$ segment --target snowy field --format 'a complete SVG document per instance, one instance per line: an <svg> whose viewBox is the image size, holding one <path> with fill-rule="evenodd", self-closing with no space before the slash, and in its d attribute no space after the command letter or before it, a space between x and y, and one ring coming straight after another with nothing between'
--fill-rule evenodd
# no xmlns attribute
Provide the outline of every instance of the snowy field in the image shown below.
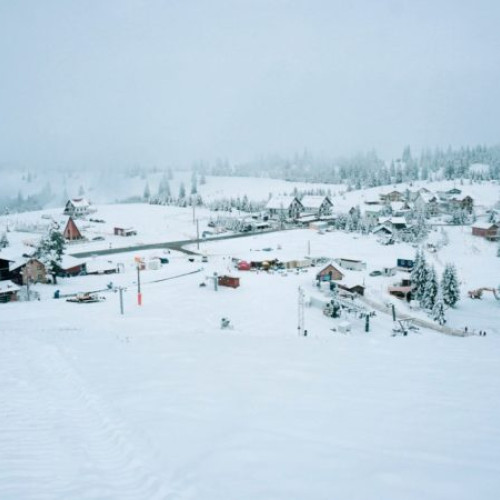
<svg viewBox="0 0 500 500"><path fill-rule="evenodd" d="M447 311L448 322L458 328L487 329L488 336L454 337L423 329L406 337L392 335L392 318L381 313L372 318L369 334L364 332L364 321L348 315L353 330L349 335L332 331L342 320L326 318L317 307L305 307L306 338L297 336L299 285L308 297L327 298L314 286L315 267L299 273L238 272L232 268L230 257L260 260L269 258L298 259L306 255L359 258L367 262L367 270L358 272L368 297L381 303L389 300L385 287L401 277L369 277L370 271L395 264L396 257L413 258L416 249L407 244L380 246L372 236L298 230L200 244L200 253L208 255L208 264L173 251L161 270L141 272L142 306L137 306L134 259L138 252L117 254L108 258L123 265L123 274L60 279L58 285L34 285L41 301L0 304L0 500L70 499L75 500L155 499L182 500L303 500L497 499L500 488L500 320L500 302L489 296L478 302L465 297L467 289L500 284L500 265L495 245L471 236L469 227L446 228L449 244L435 254L425 253L440 275L446 262L455 262L462 285L462 298L455 311ZM114 225L135 226L139 233L133 243L185 239L193 233L192 210L142 205L101 205L95 216L104 219L104 233ZM125 315L120 315L118 294L105 290L103 303L75 304L52 298L55 288L64 293L106 289L109 281L124 287ZM214 289L210 277L215 271L241 277L241 287ZM489 185L482 196L486 206L498 200L498 186ZM13 248L21 244L28 234L9 232ZM90 245L119 245L123 238L107 236L105 240ZM230 318L233 329L220 330L221 317ZM41 213L23 214L26 220L42 220ZM151 250L139 254L152 257L160 252ZM404 304L394 299L400 311L405 312ZM198 215L208 221L208 211ZM438 230L430 238L442 238ZM406 311L424 317L422 311Z"/></svg>

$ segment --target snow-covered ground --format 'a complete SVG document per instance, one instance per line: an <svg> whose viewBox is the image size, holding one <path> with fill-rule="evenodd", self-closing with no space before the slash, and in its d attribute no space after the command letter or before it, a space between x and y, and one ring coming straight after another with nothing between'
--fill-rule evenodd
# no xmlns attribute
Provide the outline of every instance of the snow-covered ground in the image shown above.
<svg viewBox="0 0 500 500"><path fill-rule="evenodd" d="M135 258L138 251L105 257L124 266L121 274L60 279L58 285L34 285L42 300L0 305L0 499L184 499L314 499L496 499L500 488L500 367L500 302L487 295L481 301L466 299L467 289L500 284L500 260L495 256L496 245L471 236L469 227L446 228L449 244L427 257L440 274L446 262L455 262L462 285L462 301L446 315L451 326L488 330L488 336L454 337L423 329L407 336L392 336L392 318L378 313L370 322L370 333L364 333L364 321L355 316L327 319L318 307L304 307L307 337L297 336L299 285L308 297L328 299L314 284L315 267L303 272L272 273L235 271L230 257L260 260L269 258L300 259L306 255L359 258L367 262L367 271L356 272L367 289L367 296L381 303L389 300L385 287L403 275L387 278L368 276L372 270L395 265L396 257L413 258L416 249L406 244L380 246L374 237L335 232L322 234L309 230L296 230L200 244L200 253L208 256L208 264L173 251L160 271L141 271L142 307L137 306ZM191 209L137 205L102 205L94 216L105 220L103 232L115 225L136 227L139 233L133 243L187 239L194 227ZM105 301L92 304L76 304L52 298L55 288L65 293L106 289L109 282L126 287L123 317L120 313L118 292L104 291ZM241 287L214 290L210 278L215 271L240 277ZM348 335L331 330L347 319L353 326ZM8 232L14 250L28 234ZM498 197L498 185L483 194L489 204ZM119 245L119 236L86 245ZM220 329L221 317L230 318L233 329ZM35 213L22 215L29 220L48 220ZM144 257L158 255L162 250L138 252ZM406 310L411 314L426 317L423 312ZM394 299L401 312L407 306ZM439 230L430 237L441 239Z"/></svg>

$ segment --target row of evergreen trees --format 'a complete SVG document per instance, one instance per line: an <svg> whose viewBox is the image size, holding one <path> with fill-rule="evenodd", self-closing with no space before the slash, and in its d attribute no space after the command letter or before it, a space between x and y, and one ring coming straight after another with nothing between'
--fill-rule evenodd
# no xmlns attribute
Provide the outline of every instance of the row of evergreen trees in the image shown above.
<svg viewBox="0 0 500 500"><path fill-rule="evenodd" d="M421 307L429 311L435 321L442 325L446 322L445 315L445 307L454 307L460 298L460 289L455 266L451 264L446 265L440 283L434 267L427 263L422 249L418 249L416 254L413 269L411 274L412 290L412 299L419 301Z"/></svg>
<svg viewBox="0 0 500 500"><path fill-rule="evenodd" d="M210 166L204 165L204 169L213 175L226 176L246 176L278 178L293 181L320 182L336 184L347 184L350 190L412 181L442 178L450 180L455 179L485 180L500 179L500 145L489 147L479 145L471 148L469 147L428 150L424 150L418 157L413 155L409 146L405 148L401 156L389 162L383 161L374 151L343 158L326 158L317 156L308 151L290 156L274 155L239 164L232 164L227 160L217 160ZM484 171L471 169L470 166L477 163L489 165Z"/></svg>

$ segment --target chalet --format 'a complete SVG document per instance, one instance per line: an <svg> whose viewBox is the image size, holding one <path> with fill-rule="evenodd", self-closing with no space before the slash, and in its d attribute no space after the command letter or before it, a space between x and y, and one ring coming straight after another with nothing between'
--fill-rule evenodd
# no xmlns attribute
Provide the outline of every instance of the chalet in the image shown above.
<svg viewBox="0 0 500 500"><path fill-rule="evenodd" d="M475 223L472 227L472 233L473 235L482 237L488 240L493 241L498 240L500 237L499 230L500 226L495 223Z"/></svg>
<svg viewBox="0 0 500 500"><path fill-rule="evenodd" d="M64 215L68 215L75 218L87 216L90 212L90 203L86 199L82 198L77 198L75 199L71 199L67 201L64 211Z"/></svg>
<svg viewBox="0 0 500 500"><path fill-rule="evenodd" d="M304 208L302 204L296 197L292 196L273 196L267 203L266 207L271 217L278 218L294 218L298 217L300 213Z"/></svg>
<svg viewBox="0 0 500 500"><path fill-rule="evenodd" d="M366 269L366 263L360 260L351 259L345 258L338 258L340 259L336 259L336 261L339 265L345 269L352 270L360 271Z"/></svg>
<svg viewBox="0 0 500 500"><path fill-rule="evenodd" d="M446 204L449 211L453 211L458 209L463 210L469 213L472 213L474 205L474 200L469 196L467 195L462 197L458 197L454 196L450 198Z"/></svg>
<svg viewBox="0 0 500 500"><path fill-rule="evenodd" d="M402 201L404 198L404 193L403 193L399 191L395 190L388 193L382 194L379 195L381 201L388 203L396 201Z"/></svg>
<svg viewBox="0 0 500 500"><path fill-rule="evenodd" d="M344 274L340 271L332 264L330 263L317 273L316 280L321 281L343 280Z"/></svg>
<svg viewBox="0 0 500 500"><path fill-rule="evenodd" d="M304 196L301 201L304 211L313 214L317 215L320 217L326 215L330 215L333 204L328 196Z"/></svg>
<svg viewBox="0 0 500 500"><path fill-rule="evenodd" d="M11 267L10 274L11 280L20 285L26 285L29 279L30 283L47 283L47 271L45 265L39 260L34 258L30 258L27 260L16 261Z"/></svg>
<svg viewBox="0 0 500 500"><path fill-rule="evenodd" d="M133 236L137 235L137 231L133 228L114 227L114 235L122 236L126 237Z"/></svg>
<svg viewBox="0 0 500 500"><path fill-rule="evenodd" d="M407 220L403 217L381 217L377 220L379 225L385 225L383 226L389 227L393 230L404 230L408 228Z"/></svg>
<svg viewBox="0 0 500 500"><path fill-rule="evenodd" d="M438 191L437 194L440 200L445 201L449 200L450 198L460 196L462 192L461 191L460 189L456 188L452 188L452 189L445 191Z"/></svg>
<svg viewBox="0 0 500 500"><path fill-rule="evenodd" d="M372 233L378 236L392 236L393 232L392 226L389 224L381 224L377 226L372 230Z"/></svg>
<svg viewBox="0 0 500 500"><path fill-rule="evenodd" d="M4 303L17 300L17 294L21 288L10 280L0 280L0 303Z"/></svg>
<svg viewBox="0 0 500 500"><path fill-rule="evenodd" d="M83 239L83 237L72 217L69 217L65 228L63 232L63 235L65 239L70 241L81 240Z"/></svg>
<svg viewBox="0 0 500 500"><path fill-rule="evenodd" d="M432 193L428 192L419 191L417 196L413 201L413 209L418 212L421 212L427 215L434 216L438 214L440 210L438 198Z"/></svg>
<svg viewBox="0 0 500 500"><path fill-rule="evenodd" d="M415 201L420 194L424 194L424 196L432 194L430 190L424 187L422 187L415 191L407 191L407 195L406 200L407 202L411 202Z"/></svg>

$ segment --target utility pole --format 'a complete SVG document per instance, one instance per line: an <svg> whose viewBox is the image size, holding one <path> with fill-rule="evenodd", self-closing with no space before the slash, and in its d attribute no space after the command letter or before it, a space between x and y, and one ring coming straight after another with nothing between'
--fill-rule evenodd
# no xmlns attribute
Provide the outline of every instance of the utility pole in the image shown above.
<svg viewBox="0 0 500 500"><path fill-rule="evenodd" d="M305 330L304 309L304 293L301 287L299 285L298 292L298 335L301 336L306 336L307 334L307 330Z"/></svg>
<svg viewBox="0 0 500 500"><path fill-rule="evenodd" d="M124 313L123 296L123 292L124 288L120 286L121 287L118 287L120 302L120 312L122 316Z"/></svg>
<svg viewBox="0 0 500 500"><path fill-rule="evenodd" d="M141 306L142 304L142 297L140 285L140 268L141 262L137 262L137 282L138 290L137 288L138 298L138 305Z"/></svg>

